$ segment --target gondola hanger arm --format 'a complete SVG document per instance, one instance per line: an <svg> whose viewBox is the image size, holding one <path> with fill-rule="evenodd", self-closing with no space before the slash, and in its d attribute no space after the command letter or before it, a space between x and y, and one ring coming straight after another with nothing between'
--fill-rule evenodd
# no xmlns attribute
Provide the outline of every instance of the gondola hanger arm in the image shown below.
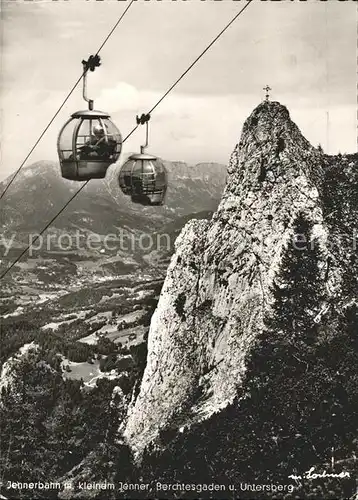
<svg viewBox="0 0 358 500"><path fill-rule="evenodd" d="M88 104L89 110L93 110L93 100L88 98L87 95L87 75L88 71L94 71L97 66L98 68L101 64L100 60L101 61L100 57L97 53L96 55L90 55L88 59L88 61L84 60L82 60L83 70L83 98Z"/></svg>
<svg viewBox="0 0 358 500"><path fill-rule="evenodd" d="M144 154L144 150L148 147L149 143L149 125L150 115L149 113L145 114L144 113L139 117L137 114L136 119L137 125L146 125L146 140L145 144L141 146L141 154Z"/></svg>

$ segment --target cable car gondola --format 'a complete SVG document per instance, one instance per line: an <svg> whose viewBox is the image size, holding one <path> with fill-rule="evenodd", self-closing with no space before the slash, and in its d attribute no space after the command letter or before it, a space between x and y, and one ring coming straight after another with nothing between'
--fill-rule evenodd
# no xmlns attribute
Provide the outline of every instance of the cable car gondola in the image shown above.
<svg viewBox="0 0 358 500"><path fill-rule="evenodd" d="M159 206L164 204L167 187L167 171L162 160L152 155L146 153L145 150L148 145L148 123L150 118L149 114L137 117L137 124L146 124L146 141L145 145L141 146L141 153L131 155L121 168L118 179L120 188L125 195L130 195L132 202L147 206Z"/></svg>
<svg viewBox="0 0 358 500"><path fill-rule="evenodd" d="M80 181L103 178L105 177L108 167L119 159L122 147L122 137L118 129L110 119L110 115L104 112L93 110L93 101L87 98L86 91L86 77L88 69L94 71L95 67L100 65L99 56L90 56L89 61L82 61L84 70L83 79L83 97L90 109L73 113L61 130L58 137L57 146L62 175L65 179Z"/></svg>

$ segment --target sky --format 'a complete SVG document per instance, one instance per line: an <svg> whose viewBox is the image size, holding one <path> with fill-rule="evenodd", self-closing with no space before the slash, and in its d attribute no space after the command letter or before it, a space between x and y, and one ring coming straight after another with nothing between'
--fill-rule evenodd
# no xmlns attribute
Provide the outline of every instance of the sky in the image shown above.
<svg viewBox="0 0 358 500"><path fill-rule="evenodd" d="M153 113L150 123L150 152L168 160L181 160L191 163L214 161L227 164L231 153L240 136L243 122L264 97L263 87L267 84L272 88L271 98L287 106L293 119L306 137L315 146L321 144L326 153L357 152L357 2L332 0L284 1L279 2L254 0L243 13ZM0 181L18 168L82 72L81 61L96 52L127 5L129 1L61 0L2 0L1 121ZM124 137L134 127L136 115L148 111L227 23L244 6L244 1L182 0L136 0L101 52L102 65L88 76L88 93L95 103L95 109L109 112ZM61 126L73 112L87 107L82 98L82 90L79 85L28 160L27 165L39 160L57 160L56 139ZM136 151L144 141L144 127L140 127L123 146L123 152Z"/></svg>

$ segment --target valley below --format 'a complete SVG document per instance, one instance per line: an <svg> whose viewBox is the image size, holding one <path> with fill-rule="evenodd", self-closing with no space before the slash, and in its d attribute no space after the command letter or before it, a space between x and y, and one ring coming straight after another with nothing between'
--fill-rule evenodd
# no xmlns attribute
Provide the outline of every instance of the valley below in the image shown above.
<svg viewBox="0 0 358 500"><path fill-rule="evenodd" d="M21 344L11 332L26 331L30 341L33 333L51 343L51 339L74 347L71 351L86 350L80 357L85 358L79 362L76 355L61 364L65 378L95 382L95 377L110 376L110 371L102 372L99 368L99 360L112 355L111 360L126 356L131 348L146 343L151 316L155 308L174 246L175 240L184 224L193 217L210 217L218 201L223 185L222 175L223 166L208 165L208 169L217 168L217 183L209 188L206 182L206 164L190 167L183 163L166 162L168 170L172 172L172 187L169 191L167 206L156 209L130 204L118 191L114 170L102 181L94 181L86 196L77 202L42 237L38 234L44 214L49 213L76 188L77 184L64 180L59 176L58 165L48 162L39 162L24 169L15 183L2 217L0 245L0 271L4 272L28 246L28 251L12 268L3 280L0 292L0 313L3 344L9 344L9 338L14 340L14 346L21 348ZM97 348L103 344L107 346L105 356ZM45 187L48 195L44 201L41 192ZM10 348L7 353L14 354L14 349ZM198 213L187 213L196 209Z"/></svg>

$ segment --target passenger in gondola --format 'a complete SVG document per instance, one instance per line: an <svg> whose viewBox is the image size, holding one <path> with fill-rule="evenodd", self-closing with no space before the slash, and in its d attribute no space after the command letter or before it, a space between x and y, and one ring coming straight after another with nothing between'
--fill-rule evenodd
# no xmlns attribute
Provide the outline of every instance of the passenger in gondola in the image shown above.
<svg viewBox="0 0 358 500"><path fill-rule="evenodd" d="M115 154L117 142L111 137L106 134L102 126L95 126L93 129L93 134L80 149L80 159L83 160L94 160L98 159L106 161L111 159L111 157Z"/></svg>

